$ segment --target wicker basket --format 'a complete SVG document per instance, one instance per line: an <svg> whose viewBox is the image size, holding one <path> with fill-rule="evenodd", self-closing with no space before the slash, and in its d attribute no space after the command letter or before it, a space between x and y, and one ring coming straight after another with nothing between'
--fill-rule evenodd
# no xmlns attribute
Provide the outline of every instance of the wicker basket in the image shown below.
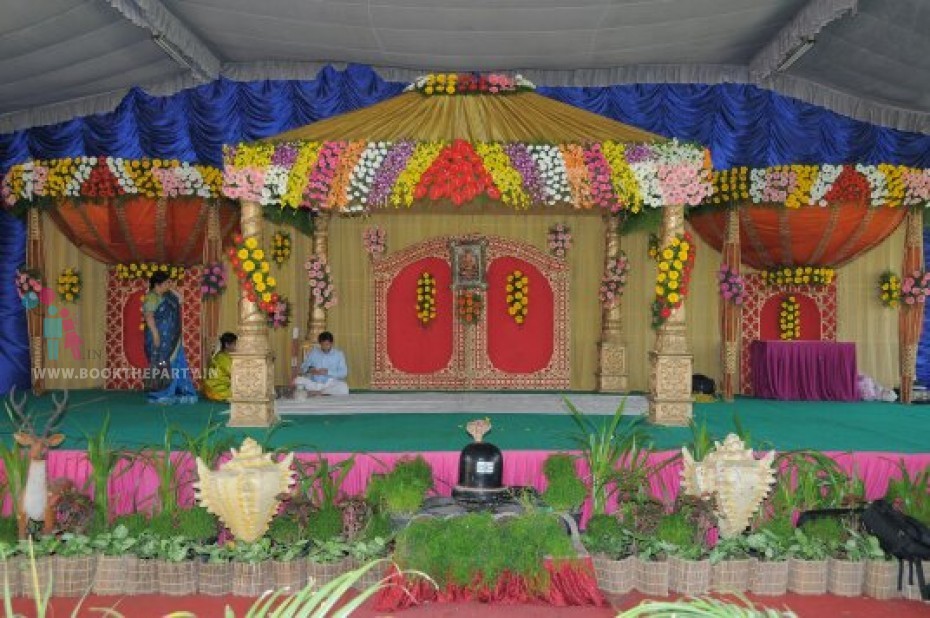
<svg viewBox="0 0 930 618"><path fill-rule="evenodd" d="M669 564L666 560L662 562L637 560L635 567L636 571L636 589L641 593L652 596L668 596L669 592Z"/></svg>
<svg viewBox="0 0 930 618"><path fill-rule="evenodd" d="M749 591L753 594L767 596L781 596L787 593L789 565L787 561L756 561L750 579Z"/></svg>
<svg viewBox="0 0 930 618"><path fill-rule="evenodd" d="M802 560L791 558L789 562L789 570L788 589L792 592L804 595L818 595L825 594L827 590L827 581L828 569L826 560Z"/></svg>
<svg viewBox="0 0 930 618"><path fill-rule="evenodd" d="M99 555L97 562L97 567L93 585L93 594L106 596L125 595L129 593L129 556L113 556Z"/></svg>
<svg viewBox="0 0 930 618"><path fill-rule="evenodd" d="M355 565L354 560L350 557L346 557L338 561L326 563L321 563L310 561L307 562L307 573L308 577L313 579L317 587L322 586L336 578L344 573L351 571Z"/></svg>
<svg viewBox="0 0 930 618"><path fill-rule="evenodd" d="M42 556L34 559L35 573L33 571L33 563L28 559L24 559L20 561L22 593L25 597L32 598L36 598L36 584L38 587L38 592L40 598L52 592L52 584L54 576L54 560L52 556Z"/></svg>
<svg viewBox="0 0 930 618"><path fill-rule="evenodd" d="M234 562L232 566L233 581L232 588L232 594L236 596L257 597L274 587L273 572L270 560L256 563Z"/></svg>
<svg viewBox="0 0 930 618"><path fill-rule="evenodd" d="M97 555L75 556L71 557L55 556L53 563L53 595L59 597L81 597L90 592L93 586L97 562Z"/></svg>
<svg viewBox="0 0 930 618"><path fill-rule="evenodd" d="M215 563L203 562L198 565L198 592L203 595L210 596L225 596L230 593L232 584L232 567L230 563L226 562Z"/></svg>
<svg viewBox="0 0 930 618"><path fill-rule="evenodd" d="M634 556L629 556L620 560L614 560L601 556L594 555L592 560L599 588L603 591L612 594L627 594L636 587L636 579L638 558Z"/></svg>
<svg viewBox="0 0 930 618"><path fill-rule="evenodd" d="M292 593L299 591L306 587L308 582L307 571L307 560L299 559L287 561L272 561L271 566L273 575L274 587L276 590L287 589Z"/></svg>
<svg viewBox="0 0 930 618"><path fill-rule="evenodd" d="M749 590L752 571L755 567L756 560L752 558L734 560L725 560L711 566L711 580L710 587L713 592L743 593Z"/></svg>
<svg viewBox="0 0 930 618"><path fill-rule="evenodd" d="M194 561L188 560L177 562L172 562L164 560L155 560L156 565L159 593L169 596L187 596L197 594L197 566Z"/></svg>
<svg viewBox="0 0 930 618"><path fill-rule="evenodd" d="M127 593L137 595L159 593L159 586L156 562L154 559L143 559L132 556L127 559Z"/></svg>
<svg viewBox="0 0 930 618"><path fill-rule="evenodd" d="M899 598L901 595L897 587L898 561L870 560L866 562L865 571L864 594L875 599L886 600Z"/></svg>
<svg viewBox="0 0 930 618"><path fill-rule="evenodd" d="M829 558L828 563L828 592L838 596L853 597L862 595L866 568L866 563L862 561L852 561Z"/></svg>
<svg viewBox="0 0 930 618"><path fill-rule="evenodd" d="M711 567L709 560L686 560L672 556L669 560L669 587L673 591L692 596L705 595L710 589Z"/></svg>
<svg viewBox="0 0 930 618"><path fill-rule="evenodd" d="M14 556L6 559L0 562L0 586L6 585L10 597L14 597L22 594L22 588L21 584L23 577L21 564L25 561L19 557Z"/></svg>
<svg viewBox="0 0 930 618"><path fill-rule="evenodd" d="M911 600L922 601L923 599L918 581L916 566L913 569L913 577L911 577L911 563L905 562L903 568L903 576L902 581L901 596L906 599ZM930 578L930 561L923 561L923 571L926 578ZM930 582L926 584L930 587Z"/></svg>

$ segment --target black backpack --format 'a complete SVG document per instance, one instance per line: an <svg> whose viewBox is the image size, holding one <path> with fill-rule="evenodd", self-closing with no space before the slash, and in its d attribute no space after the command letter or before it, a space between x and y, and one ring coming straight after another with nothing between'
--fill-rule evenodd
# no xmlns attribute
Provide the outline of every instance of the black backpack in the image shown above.
<svg viewBox="0 0 930 618"><path fill-rule="evenodd" d="M878 500L871 503L862 513L861 520L868 532L877 537L883 550L899 560L898 590L902 589L904 562L909 563L909 584L913 585L915 569L922 599L930 601L930 586L926 585L922 564L922 560L930 560L930 528L915 519L900 512L884 500Z"/></svg>

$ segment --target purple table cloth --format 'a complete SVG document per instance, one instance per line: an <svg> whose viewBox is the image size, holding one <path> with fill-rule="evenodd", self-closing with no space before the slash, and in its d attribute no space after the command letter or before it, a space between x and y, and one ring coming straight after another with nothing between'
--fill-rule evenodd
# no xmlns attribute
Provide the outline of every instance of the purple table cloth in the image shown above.
<svg viewBox="0 0 930 618"><path fill-rule="evenodd" d="M783 400L806 400L859 401L855 343L847 343L812 341L753 341L750 348L751 369L753 392L756 397Z"/></svg>

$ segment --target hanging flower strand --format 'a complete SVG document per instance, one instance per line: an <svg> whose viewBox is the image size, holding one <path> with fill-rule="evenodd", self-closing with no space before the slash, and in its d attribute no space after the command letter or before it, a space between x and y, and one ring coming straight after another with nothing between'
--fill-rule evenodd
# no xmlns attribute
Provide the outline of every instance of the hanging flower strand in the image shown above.
<svg viewBox="0 0 930 618"><path fill-rule="evenodd" d="M363 231L363 241L364 247L370 258L373 261L380 259L384 254L386 250L386 231L378 227L372 227Z"/></svg>
<svg viewBox="0 0 930 618"><path fill-rule="evenodd" d="M615 306L620 300L624 291L630 266L629 261L625 253L621 251L619 256L606 265L599 292L600 301L605 308L609 308Z"/></svg>
<svg viewBox="0 0 930 618"><path fill-rule="evenodd" d="M742 276L736 272L728 265L724 264L719 269L717 275L720 295L726 301L738 306L742 304L746 297L745 285Z"/></svg>
<svg viewBox="0 0 930 618"><path fill-rule="evenodd" d="M60 301L70 303L79 300L82 287L82 282L80 273L77 269L69 267L65 269L59 274L57 282L57 288L58 296Z"/></svg>
<svg viewBox="0 0 930 618"><path fill-rule="evenodd" d="M311 304L322 309L329 309L335 305L337 301L335 292L335 288L332 282L330 267L324 258L320 256L314 255L309 258L305 264L306 271L311 294Z"/></svg>
<svg viewBox="0 0 930 618"><path fill-rule="evenodd" d="M572 244L572 238L571 229L565 224L559 223L549 228L548 233L548 248L551 255L561 259L565 259Z"/></svg>
<svg viewBox="0 0 930 618"><path fill-rule="evenodd" d="M652 306L653 328L659 328L671 315L673 311L682 305L688 293L688 288L695 258L695 251L690 233L686 233L682 235L676 235L668 246L662 249L659 254L658 271L656 278L656 296Z"/></svg>
<svg viewBox="0 0 930 618"><path fill-rule="evenodd" d="M879 285L880 300L883 306L887 308L897 309L900 305L901 299L901 281L897 274L890 271L886 271L880 276Z"/></svg>

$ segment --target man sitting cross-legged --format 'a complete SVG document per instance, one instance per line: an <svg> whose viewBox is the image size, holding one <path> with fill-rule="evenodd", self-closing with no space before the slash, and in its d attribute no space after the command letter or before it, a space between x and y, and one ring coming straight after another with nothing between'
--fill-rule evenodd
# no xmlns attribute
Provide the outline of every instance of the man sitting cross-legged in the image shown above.
<svg viewBox="0 0 930 618"><path fill-rule="evenodd" d="M301 375L295 379L294 383L296 387L312 395L349 395L349 390L345 381L348 371L344 353L340 350L333 347L334 337L330 332L322 332L318 337L318 345L306 356L300 368Z"/></svg>

